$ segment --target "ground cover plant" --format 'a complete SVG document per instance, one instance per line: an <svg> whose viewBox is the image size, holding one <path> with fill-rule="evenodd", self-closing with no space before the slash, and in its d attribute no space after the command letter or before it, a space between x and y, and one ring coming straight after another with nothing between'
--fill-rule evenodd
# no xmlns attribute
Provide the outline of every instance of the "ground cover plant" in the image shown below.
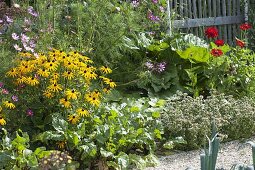
<svg viewBox="0 0 255 170"><path fill-rule="evenodd" d="M201 147L204 143L205 135L210 132L210 124L214 119L221 135L227 140L246 138L254 134L254 113L255 106L252 98L254 93L254 52L248 48L247 34L253 29L251 25L247 23L240 25L242 36L236 38L235 46L230 46L218 38L219 32L215 27L209 27L205 29L205 37L197 37L191 34L175 33L171 36L166 33L168 27L166 17L167 4L165 0L139 1L111 1L107 0L71 1L62 0L50 1L43 1L17 0L7 4L0 1L0 134L0 167L8 169L98 169L102 170L113 169L130 169L135 168L142 169L156 164L155 150L161 147L172 148L176 146L180 149L192 149Z"/></svg>
<svg viewBox="0 0 255 170"><path fill-rule="evenodd" d="M255 110L254 100L247 97L236 99L232 96L221 94L212 94L209 98L204 98L201 96L194 98L183 93L179 93L166 100L166 106L164 112L162 116L162 121L165 126L165 133L166 137L170 137L170 139L174 137L182 137L187 142L181 146L185 149L192 149L202 147L206 142L205 134L209 136L211 129L211 123L214 121L217 126L218 131L223 140L226 141L238 139L247 138L252 135L253 135L255 127L253 123L255 118Z"/></svg>

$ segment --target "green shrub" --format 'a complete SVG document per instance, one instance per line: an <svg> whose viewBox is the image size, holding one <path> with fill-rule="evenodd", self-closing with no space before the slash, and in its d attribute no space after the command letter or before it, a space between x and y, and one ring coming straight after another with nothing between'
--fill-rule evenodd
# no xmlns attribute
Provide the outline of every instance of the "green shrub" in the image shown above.
<svg viewBox="0 0 255 170"><path fill-rule="evenodd" d="M43 142L47 147L51 147L62 142L61 148L71 153L74 160L80 163L80 168L84 169L89 166L92 169L97 167L95 165L106 167L112 167L115 169L124 169L133 166L135 166L141 169L154 162L156 156L152 156L155 149L157 140L161 139L162 127L159 119L163 104L161 100L149 100L141 99L137 101L131 100L124 101L120 104L115 103L111 104L102 103L99 108L92 113L87 119L74 125L69 124L65 119L58 114L54 115L52 123L53 129L39 134L35 138L36 141Z"/></svg>
<svg viewBox="0 0 255 170"><path fill-rule="evenodd" d="M214 120L219 131L224 137L224 141L231 140L250 137L254 133L255 127L254 121L255 119L255 103L251 98L245 97L238 99L233 98L233 96L229 96L222 94L214 94L206 99L202 97L193 98L184 93L178 93L172 97L167 99L167 102L164 113L162 116L162 121L165 127L165 136L175 137L182 136L187 143L184 149L192 149L201 147L205 141L205 135L210 135L211 124L212 120Z"/></svg>
<svg viewBox="0 0 255 170"><path fill-rule="evenodd" d="M68 153L58 151L54 150L48 150L44 147L38 147L33 151L29 149L30 143L29 135L21 130L16 131L14 138L8 133L6 129L2 128L0 132L1 139L0 142L0 168L3 169L61 169L66 169L75 168L76 164L68 154Z"/></svg>

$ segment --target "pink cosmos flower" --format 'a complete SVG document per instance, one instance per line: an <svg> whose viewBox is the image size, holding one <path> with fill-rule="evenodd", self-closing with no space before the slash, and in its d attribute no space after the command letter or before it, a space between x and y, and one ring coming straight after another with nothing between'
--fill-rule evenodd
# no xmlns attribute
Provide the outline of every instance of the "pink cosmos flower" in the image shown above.
<svg viewBox="0 0 255 170"><path fill-rule="evenodd" d="M2 94L9 94L9 91L6 89L2 89Z"/></svg>
<svg viewBox="0 0 255 170"><path fill-rule="evenodd" d="M16 51L22 51L22 48L19 47L19 45L15 44L14 47Z"/></svg>
<svg viewBox="0 0 255 170"><path fill-rule="evenodd" d="M29 116L33 116L34 113L33 112L31 109L28 109L26 112L27 115Z"/></svg>
<svg viewBox="0 0 255 170"><path fill-rule="evenodd" d="M12 33L12 37L14 40L18 40L19 38L19 37L16 33Z"/></svg>
<svg viewBox="0 0 255 170"><path fill-rule="evenodd" d="M14 95L11 97L14 102L17 102L18 100L18 96Z"/></svg>

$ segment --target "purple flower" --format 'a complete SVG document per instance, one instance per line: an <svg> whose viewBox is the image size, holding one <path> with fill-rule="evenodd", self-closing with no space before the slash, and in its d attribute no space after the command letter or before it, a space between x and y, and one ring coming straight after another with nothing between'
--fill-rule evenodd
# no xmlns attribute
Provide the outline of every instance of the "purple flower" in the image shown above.
<svg viewBox="0 0 255 170"><path fill-rule="evenodd" d="M16 51L21 51L23 49L21 48L16 44L15 43L14 47Z"/></svg>
<svg viewBox="0 0 255 170"><path fill-rule="evenodd" d="M26 114L29 116L33 116L34 113L33 112L31 109L27 109Z"/></svg>
<svg viewBox="0 0 255 170"><path fill-rule="evenodd" d="M39 16L38 15L38 13L34 10L32 6L29 6L27 10L29 14L30 14L35 17Z"/></svg>
<svg viewBox="0 0 255 170"><path fill-rule="evenodd" d="M165 12L165 10L163 6L161 6L159 7L160 11L161 12L163 12L161 13Z"/></svg>
<svg viewBox="0 0 255 170"><path fill-rule="evenodd" d="M18 96L14 95L11 97L14 102L17 102L18 100Z"/></svg>
<svg viewBox="0 0 255 170"><path fill-rule="evenodd" d="M0 24L2 24L4 22L1 18L0 20Z"/></svg>
<svg viewBox="0 0 255 170"><path fill-rule="evenodd" d="M31 25L31 20L26 18L24 20L24 24L27 26Z"/></svg>
<svg viewBox="0 0 255 170"><path fill-rule="evenodd" d="M36 44L34 40L31 40L29 43L29 44L31 48L35 48L36 46Z"/></svg>
<svg viewBox="0 0 255 170"><path fill-rule="evenodd" d="M12 37L14 40L18 40L19 38L19 37L16 33L12 33Z"/></svg>
<svg viewBox="0 0 255 170"><path fill-rule="evenodd" d="M148 19L150 19L152 21L156 22L160 21L160 18L158 16L154 16L152 12L150 10L147 15Z"/></svg>
<svg viewBox="0 0 255 170"><path fill-rule="evenodd" d="M166 62L161 62L157 64L156 69L157 72L162 73L164 71L165 71L166 66Z"/></svg>
<svg viewBox="0 0 255 170"><path fill-rule="evenodd" d="M8 16L6 16L6 22L8 23L12 23L13 21L13 19Z"/></svg>
<svg viewBox="0 0 255 170"><path fill-rule="evenodd" d="M0 82L0 87L1 89L4 85L4 83L2 82Z"/></svg>
<svg viewBox="0 0 255 170"><path fill-rule="evenodd" d="M21 34L21 39L22 43L26 42L27 43L28 42L30 38L24 34Z"/></svg>
<svg viewBox="0 0 255 170"><path fill-rule="evenodd" d="M157 2L158 4L158 0L152 0L152 3L156 4Z"/></svg>
<svg viewBox="0 0 255 170"><path fill-rule="evenodd" d="M154 68L154 64L150 62L146 62L145 65L149 70L153 70Z"/></svg>
<svg viewBox="0 0 255 170"><path fill-rule="evenodd" d="M6 89L2 89L2 93L5 94L9 94L9 91Z"/></svg>

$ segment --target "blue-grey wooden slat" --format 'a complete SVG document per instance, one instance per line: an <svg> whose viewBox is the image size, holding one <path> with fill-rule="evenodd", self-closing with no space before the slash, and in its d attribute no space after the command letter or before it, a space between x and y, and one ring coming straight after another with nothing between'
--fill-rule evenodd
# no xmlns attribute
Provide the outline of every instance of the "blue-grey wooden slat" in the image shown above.
<svg viewBox="0 0 255 170"><path fill-rule="evenodd" d="M186 28L191 27L208 26L213 26L222 25L227 24L225 25L232 24L239 24L244 22L244 15L240 15L238 16L230 16L220 17L202 18L191 19L179 20L174 20L173 23L173 27L176 28Z"/></svg>

